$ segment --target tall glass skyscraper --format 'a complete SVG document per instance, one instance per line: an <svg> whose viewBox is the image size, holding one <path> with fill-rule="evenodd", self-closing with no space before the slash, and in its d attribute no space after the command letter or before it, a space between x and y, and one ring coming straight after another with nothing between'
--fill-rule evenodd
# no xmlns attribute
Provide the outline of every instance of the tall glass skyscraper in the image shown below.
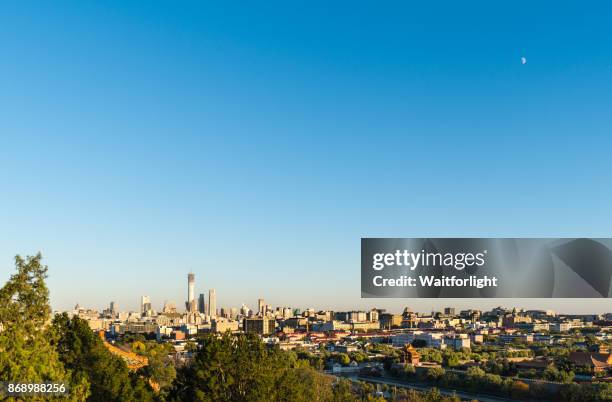
<svg viewBox="0 0 612 402"><path fill-rule="evenodd" d="M198 303L198 312L203 313L201 314L206 314L206 306L205 295L206 294L203 293L199 294Z"/></svg>
<svg viewBox="0 0 612 402"><path fill-rule="evenodd" d="M216 290L214 289L210 289L209 291L209 295L208 314L210 317L215 318L216 316L217 305L216 304Z"/></svg>
<svg viewBox="0 0 612 402"><path fill-rule="evenodd" d="M186 306L187 311L188 311L192 312L195 308L195 274L193 273L189 273L188 276L188 292Z"/></svg>

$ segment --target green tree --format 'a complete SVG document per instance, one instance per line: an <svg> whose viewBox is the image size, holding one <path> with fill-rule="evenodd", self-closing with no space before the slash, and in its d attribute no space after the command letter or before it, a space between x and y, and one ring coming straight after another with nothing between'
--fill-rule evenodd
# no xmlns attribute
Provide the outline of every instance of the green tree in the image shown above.
<svg viewBox="0 0 612 402"><path fill-rule="evenodd" d="M436 402L441 401L445 400L444 399L438 388L433 387L425 395L425 399L428 401Z"/></svg>
<svg viewBox="0 0 612 402"><path fill-rule="evenodd" d="M561 399L564 401L576 402L589 401L608 401L612 400L612 384L606 383L595 383L591 384L571 384L565 385L561 392Z"/></svg>
<svg viewBox="0 0 612 402"><path fill-rule="evenodd" d="M90 328L86 321L77 317L69 318L65 313L54 318L53 327L59 338L57 349L64 366L72 370L73 374L76 378L89 381L91 394L87 401L149 401L153 399L153 393L150 387L140 376L129 373L126 363L119 357L107 350L102 341Z"/></svg>
<svg viewBox="0 0 612 402"><path fill-rule="evenodd" d="M472 389L477 389L480 387L485 385L485 378L486 374L485 371L478 367L469 367L466 373L467 382Z"/></svg>
<svg viewBox="0 0 612 402"><path fill-rule="evenodd" d="M311 368L307 360L297 359L295 353L286 353L276 348L268 349L257 336L249 334L234 335L226 333L221 336L209 335L203 338L191 364L180 368L168 396L168 400L181 401L326 401L333 399L333 386L330 378L323 376Z"/></svg>
<svg viewBox="0 0 612 402"><path fill-rule="evenodd" d="M324 376L316 372L311 367L305 366L306 367L286 368L280 372L285 372L279 380L277 377L278 388L275 392L277 397L276 400L289 402L294 401L332 401L334 397L334 390L332 386L332 379Z"/></svg>
<svg viewBox="0 0 612 402"><path fill-rule="evenodd" d="M190 340L186 342L185 346L185 350L189 352L193 353L197 351L197 344L193 341Z"/></svg>
<svg viewBox="0 0 612 402"><path fill-rule="evenodd" d="M430 381L435 381L433 382L440 380L445 374L445 370L442 368L438 367L435 367L428 369L426 373L426 379Z"/></svg>
<svg viewBox="0 0 612 402"><path fill-rule="evenodd" d="M19 256L15 257L16 272L0 290L0 381L37 383L46 381L71 385L71 400L84 400L88 393L87 381L73 379L70 372L66 370L59 357L54 345L57 340L57 334L48 328L50 317L49 293L45 283L48 268L41 263L42 257L40 253L35 256L30 256L25 259ZM29 400L48 400L49 398L31 396Z"/></svg>
<svg viewBox="0 0 612 402"><path fill-rule="evenodd" d="M441 363L443 362L443 358L442 354L439 350L431 348L425 348L423 349L419 349L419 353L421 354L421 360L427 362L432 362Z"/></svg>
<svg viewBox="0 0 612 402"><path fill-rule="evenodd" d="M345 379L341 378L337 378L335 383L333 385L333 402L355 402L355 397L352 391L352 384L350 380Z"/></svg>
<svg viewBox="0 0 612 402"><path fill-rule="evenodd" d="M407 378L411 377L415 375L416 371L415 367L411 364L406 364L405 366L404 364L403 373L404 377Z"/></svg>
<svg viewBox="0 0 612 402"><path fill-rule="evenodd" d="M449 355L445 356L445 365L451 368L455 367L459 365L459 358L458 354L454 353L451 352Z"/></svg>
<svg viewBox="0 0 612 402"><path fill-rule="evenodd" d="M350 358L358 363L362 363L363 361L367 360L367 355L361 352L353 352L350 354Z"/></svg>
<svg viewBox="0 0 612 402"><path fill-rule="evenodd" d="M138 374L142 375L146 378L159 385L162 390L170 386L176 376L176 372L174 364L169 356L172 348L172 345L166 343L160 344L153 341L149 341L144 344L144 350L140 353L148 359L148 364L139 370Z"/></svg>
<svg viewBox="0 0 612 402"><path fill-rule="evenodd" d="M338 362L345 366L346 366L350 363L351 359L350 358L347 354L343 353L342 353L338 355Z"/></svg>

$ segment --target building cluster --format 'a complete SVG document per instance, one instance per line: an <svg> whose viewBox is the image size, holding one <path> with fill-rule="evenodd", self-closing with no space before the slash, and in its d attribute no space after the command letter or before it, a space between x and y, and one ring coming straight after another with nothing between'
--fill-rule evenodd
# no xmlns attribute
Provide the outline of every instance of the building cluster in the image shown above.
<svg viewBox="0 0 612 402"><path fill-rule="evenodd" d="M105 332L110 339L130 334L142 334L162 342L173 342L178 351L190 339L204 333L246 332L260 335L267 343L277 345L283 349L304 348L316 351L323 345L331 352L349 353L362 350L364 340L369 344L384 343L403 351L404 359L418 366L428 365L420 360L413 346L445 350L464 351L476 345L494 345L513 350L519 345L541 344L546 345L562 345L570 338L572 330L594 327L593 337L603 343L612 340L612 315L569 315L547 310L524 310L497 308L488 311L470 309L457 312L453 307L427 313L414 312L407 307L401 314L391 313L379 308L366 311L319 311L312 309L300 310L285 306L273 308L262 299L258 299L256 308L252 309L243 304L240 308L218 308L215 288L208 291L208 297L202 292L196 300L194 273L189 273L185 309L179 310L174 302L166 301L159 312L155 311L148 296L141 296L140 311L122 312L114 302L101 312L77 306L69 313L87 320L92 330ZM576 364L590 367L594 372L612 369L612 357L606 348L574 352L568 356ZM550 359L516 358L517 369L538 370L550 367Z"/></svg>

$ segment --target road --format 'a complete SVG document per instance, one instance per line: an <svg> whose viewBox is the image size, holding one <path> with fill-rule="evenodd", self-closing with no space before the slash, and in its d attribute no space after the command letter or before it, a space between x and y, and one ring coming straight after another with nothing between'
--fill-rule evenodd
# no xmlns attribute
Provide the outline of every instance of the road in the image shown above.
<svg viewBox="0 0 612 402"><path fill-rule="evenodd" d="M375 384L384 384L397 387L414 389L426 392L430 390L433 386L414 383L409 383L383 377L371 377L359 375L352 376L341 376L354 381L363 381ZM477 393L471 393L463 391L441 388L436 386L440 391L440 393L446 396L451 396L455 395L466 400L472 400L476 399L482 402L521 402L517 400L492 395Z"/></svg>

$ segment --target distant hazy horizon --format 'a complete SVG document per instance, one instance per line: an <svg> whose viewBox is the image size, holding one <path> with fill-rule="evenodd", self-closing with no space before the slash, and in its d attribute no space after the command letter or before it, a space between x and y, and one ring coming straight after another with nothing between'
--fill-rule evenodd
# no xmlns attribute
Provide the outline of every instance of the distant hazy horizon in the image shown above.
<svg viewBox="0 0 612 402"><path fill-rule="evenodd" d="M212 288L216 290L218 308L240 307L244 303L251 308L257 308L257 299L262 298L273 307L289 307L293 308L341 311L354 310L368 310L372 308L383 308L390 312L401 313L406 306L417 312L441 311L445 307L454 307L458 310L469 309L489 310L495 307L553 310L557 313L574 314L600 314L612 312L612 299L608 298L540 298L536 299L530 298L521 299L511 298L452 299L444 298L437 299L415 298L361 298L359 293L353 298L338 297L334 300L333 294L322 295L315 291L310 291L306 285L291 288L291 281L287 286L251 289L238 299L232 291L232 279L225 283L209 283L210 287L202 287L202 277L194 270L196 282L195 290L196 296L204 292L208 298L208 290ZM155 292L147 291L146 275L141 281L133 283L121 282L121 277L114 277L95 283L88 281L86 277L78 276L70 283L73 291L66 293L58 293L57 289L65 288L54 279L53 267L49 266L47 283L50 291L51 308L55 311L70 311L77 304L84 308L94 308L100 311L108 307L113 300L120 311L139 311L140 296L146 295L151 298L154 310L160 311L165 301L174 302L179 310L183 310L187 295L187 271L178 275L168 275L165 288L158 288ZM14 273L14 268L6 263L8 274L6 278ZM330 301L321 302L321 296ZM49 265L48 260L44 258L43 263ZM359 284L351 283L351 289Z"/></svg>
<svg viewBox="0 0 612 402"><path fill-rule="evenodd" d="M507 308L522 308L528 310L553 310L557 313L564 314L600 314L612 312L612 299L606 298L600 298L580 299L576 298L522 299L505 298L477 299L426 299L422 298L390 299L366 299L344 300L340 299L331 303L320 303L315 295L308 303L308 296L299 291L293 299L287 296L283 299L266 297L265 293L253 291L241 299L233 299L222 292L228 288L222 284L215 288L217 295L217 308L240 308L243 303L252 309L257 307L257 299L262 298L274 308L279 307L285 307L298 308L302 311L307 308L313 308L317 310L347 311L354 310L368 310L372 308L383 308L390 312L401 313L406 306L417 312L441 311L445 307L455 307L457 311L467 309L479 309L485 311L499 306ZM174 302L179 310L183 310L187 295L187 281L185 273L183 280L184 289L182 293L176 293L175 284L168 288L174 290L173 294L159 294L143 293L135 298L131 295L125 294L115 294L110 289L108 302L102 304L96 303L91 304L83 303L77 300L71 305L54 303L53 291L51 293L52 309L59 311L71 310L77 303L84 308L95 308L101 310L108 307L110 302L114 301L120 311L139 311L139 296L146 295L151 297L154 310L161 311L164 302L169 301ZM208 301L208 289L198 288L198 275L196 275L196 294L205 293ZM274 294L279 292L272 290L268 293ZM91 298L86 297L85 301L91 302Z"/></svg>
<svg viewBox="0 0 612 402"><path fill-rule="evenodd" d="M70 309L76 303L101 309L113 299L122 308L136 309L141 295L150 295L157 310L166 298L183 307L188 271L196 272L196 290L217 288L218 306L254 305L260 296L272 305L343 309L379 307L400 312L406 305L423 312L446 305L480 308L501 304L583 313L612 311L611 299L526 301L479 300L362 300L360 290L360 241L361 237L612 237L612 120L609 113L612 102L612 4L541 2L344 3L242 2L61 2L3 3L0 28L0 284L13 272L12 256L42 252L48 266L51 300L55 309Z"/></svg>

